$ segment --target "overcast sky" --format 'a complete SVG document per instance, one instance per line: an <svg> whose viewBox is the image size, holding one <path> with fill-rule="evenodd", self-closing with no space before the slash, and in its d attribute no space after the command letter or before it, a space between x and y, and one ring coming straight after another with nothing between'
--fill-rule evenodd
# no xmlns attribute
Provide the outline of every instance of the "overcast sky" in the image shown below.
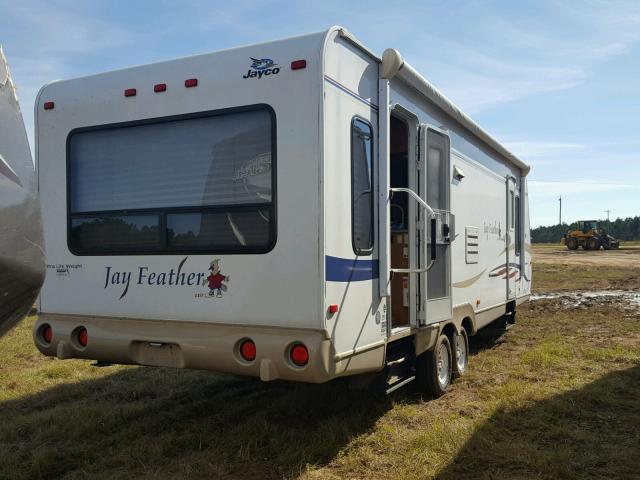
<svg viewBox="0 0 640 480"><path fill-rule="evenodd" d="M460 1L444 2L306 1L249 2L241 1L74 1L0 0L0 37L18 89L29 137L33 138L33 102L40 87L51 80L73 77L320 30L335 24L344 25L378 54L388 47L396 47L411 64L473 118L533 168L530 177L531 226L558 223L558 195L563 195L563 220L569 222L581 218L606 218L605 209L611 209L611 217L640 216L640 1Z"/></svg>

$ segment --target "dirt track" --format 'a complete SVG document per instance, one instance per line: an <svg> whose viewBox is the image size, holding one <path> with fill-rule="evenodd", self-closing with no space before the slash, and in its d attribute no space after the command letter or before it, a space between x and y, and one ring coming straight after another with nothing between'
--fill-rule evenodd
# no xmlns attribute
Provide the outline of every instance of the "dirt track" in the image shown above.
<svg viewBox="0 0 640 480"><path fill-rule="evenodd" d="M580 265L601 266L632 267L640 268L640 246L635 245L631 246L623 246L618 250L600 251L585 251L580 249L575 251L569 251L565 246L537 244L532 246L533 254L533 259L534 263L549 264Z"/></svg>

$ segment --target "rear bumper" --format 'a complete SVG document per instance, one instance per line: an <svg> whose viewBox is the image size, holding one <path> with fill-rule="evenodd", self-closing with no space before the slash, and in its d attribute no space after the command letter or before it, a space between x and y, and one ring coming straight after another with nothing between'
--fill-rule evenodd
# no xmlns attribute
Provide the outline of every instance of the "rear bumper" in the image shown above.
<svg viewBox="0 0 640 480"><path fill-rule="evenodd" d="M34 343L43 354L60 358L77 358L97 360L111 363L201 369L258 377L265 381L281 379L314 383L322 383L338 376L380 369L380 355L384 356L384 348L343 361L336 360L334 350L324 331L271 327L241 326L162 320L149 320L122 318L48 314L42 313L33 330ZM298 342L303 343L309 350L309 363L303 367L296 366L289 359L289 347ZM247 363L240 357L238 349L240 341L249 338L256 344L256 360ZM41 332L44 324L51 325L54 335L50 344L44 342ZM77 342L77 330L82 327L87 328L88 342L84 348Z"/></svg>

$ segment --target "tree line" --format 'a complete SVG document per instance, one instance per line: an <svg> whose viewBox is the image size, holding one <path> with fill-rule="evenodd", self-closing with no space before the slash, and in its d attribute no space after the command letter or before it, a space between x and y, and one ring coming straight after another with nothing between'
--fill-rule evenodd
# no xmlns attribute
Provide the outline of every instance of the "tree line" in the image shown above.
<svg viewBox="0 0 640 480"><path fill-rule="evenodd" d="M623 219L619 218L613 221L603 220L598 220L599 228L603 228L611 235L620 240L640 240L640 216L636 216ZM558 243L567 231L577 229L577 222L569 224L564 223L550 226L541 226L531 230L532 243Z"/></svg>

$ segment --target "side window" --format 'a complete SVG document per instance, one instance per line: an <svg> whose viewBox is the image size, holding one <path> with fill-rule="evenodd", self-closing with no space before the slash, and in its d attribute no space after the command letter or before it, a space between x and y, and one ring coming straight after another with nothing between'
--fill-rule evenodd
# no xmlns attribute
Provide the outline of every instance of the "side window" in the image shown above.
<svg viewBox="0 0 640 480"><path fill-rule="evenodd" d="M521 224L520 201L520 197L516 195L515 200L515 254L516 256L520 255L521 249L521 241L522 235L521 228L522 222Z"/></svg>
<svg viewBox="0 0 640 480"><path fill-rule="evenodd" d="M354 118L351 125L351 158L352 210L352 243L354 251L357 255L367 255L371 253L373 245L373 133L371 125L358 118Z"/></svg>
<svg viewBox="0 0 640 480"><path fill-rule="evenodd" d="M510 205L509 203L510 211L510 215L509 224L510 228L514 228L514 224L515 220L514 215L514 192L510 190Z"/></svg>

